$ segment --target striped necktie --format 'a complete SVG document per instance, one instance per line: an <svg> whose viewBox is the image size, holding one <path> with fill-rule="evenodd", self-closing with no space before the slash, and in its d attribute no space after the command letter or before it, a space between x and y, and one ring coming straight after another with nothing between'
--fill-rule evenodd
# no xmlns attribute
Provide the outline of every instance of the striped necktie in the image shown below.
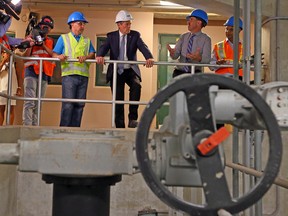
<svg viewBox="0 0 288 216"><path fill-rule="evenodd" d="M125 48L125 36L127 35L122 35L121 38L120 45L119 56L118 60L122 60L122 61L124 60ZM118 69L119 67L118 73L121 75L124 71L124 64L118 64Z"/></svg>
<svg viewBox="0 0 288 216"><path fill-rule="evenodd" d="M192 52L193 40L195 36L196 35L192 35L189 40L187 48L187 54ZM189 66L184 66L184 71L187 72L191 72L191 67ZM186 62L189 62L189 60L190 59L186 58Z"/></svg>

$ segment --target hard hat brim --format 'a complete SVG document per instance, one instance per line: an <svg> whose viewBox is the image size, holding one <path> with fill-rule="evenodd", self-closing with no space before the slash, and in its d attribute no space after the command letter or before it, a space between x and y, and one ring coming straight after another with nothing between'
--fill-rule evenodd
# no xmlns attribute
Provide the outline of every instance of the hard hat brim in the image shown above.
<svg viewBox="0 0 288 216"><path fill-rule="evenodd" d="M90 23L88 21L78 20L73 20L75 21L71 21L67 24L70 24L75 22L79 22Z"/></svg>

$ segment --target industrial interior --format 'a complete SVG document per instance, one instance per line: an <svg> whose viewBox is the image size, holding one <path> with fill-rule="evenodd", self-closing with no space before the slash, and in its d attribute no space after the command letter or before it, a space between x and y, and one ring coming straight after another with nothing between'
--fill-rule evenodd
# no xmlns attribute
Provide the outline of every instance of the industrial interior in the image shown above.
<svg viewBox="0 0 288 216"><path fill-rule="evenodd" d="M143 67L145 59L138 50L137 57L142 76L142 90L139 105L138 127L134 128L116 128L114 122L115 98L104 79L106 65L102 66L91 60L87 93L81 127L59 127L62 94L60 60L54 59L56 66L52 80L48 85L45 97L35 98L41 108L37 126L22 126L23 97L0 92L0 97L6 97L10 107L12 98L17 100L14 124L9 124L9 116L6 112L5 124L0 127L0 216L184 216L227 216L231 215L248 216L286 216L288 211L287 147L288 109L287 36L288 4L287 0L206 0L175 0L171 1L145 0L22 0L22 11L18 16L6 6L11 0L0 0L1 13L13 15L13 19L7 34L17 38L24 38L32 18L39 19L46 14L54 18L55 26L50 34L56 41L61 34L69 33L67 18L73 11L81 11L88 20L83 34L90 38L97 53L108 32L118 30L114 20L118 11L127 9L134 17L130 28L139 32L153 55L155 62L152 68ZM209 64L195 65L203 67L204 73L183 75L173 79L171 73L178 62L170 59L166 44L175 45L181 34L188 31L186 18L195 8L207 11L209 22L202 31L211 37L212 46L225 38L223 23L231 16L242 19L244 26L239 36L234 36L234 41L242 41L244 49L242 61L233 63L234 72L243 67L244 77L243 81L214 74ZM23 49L14 49L10 59L16 62L16 70L23 71L25 59ZM125 95L125 113L128 113L129 98ZM225 125L226 130L216 130L217 123ZM116 63L108 58L107 63ZM240 24L235 20L235 27ZM125 94L129 94L126 87Z"/></svg>

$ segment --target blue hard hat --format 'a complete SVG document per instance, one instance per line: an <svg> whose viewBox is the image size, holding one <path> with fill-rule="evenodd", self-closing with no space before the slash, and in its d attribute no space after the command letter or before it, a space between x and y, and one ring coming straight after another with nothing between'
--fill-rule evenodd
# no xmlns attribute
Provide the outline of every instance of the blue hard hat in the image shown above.
<svg viewBox="0 0 288 216"><path fill-rule="evenodd" d="M69 17L68 18L67 24L69 24L76 21L80 21L83 22L88 23L88 22L84 16L83 13L77 11L72 13L71 13Z"/></svg>
<svg viewBox="0 0 288 216"><path fill-rule="evenodd" d="M203 20L204 24L205 27L208 23L208 17L207 13L203 10L199 9L196 9L192 11L191 14L186 17L186 20L190 19L192 17L201 18L199 19Z"/></svg>
<svg viewBox="0 0 288 216"><path fill-rule="evenodd" d="M222 25L227 26L232 26L233 28L234 24L234 16L231 16L230 18L226 20L226 22ZM239 27L242 31L243 27L243 22L239 17Z"/></svg>

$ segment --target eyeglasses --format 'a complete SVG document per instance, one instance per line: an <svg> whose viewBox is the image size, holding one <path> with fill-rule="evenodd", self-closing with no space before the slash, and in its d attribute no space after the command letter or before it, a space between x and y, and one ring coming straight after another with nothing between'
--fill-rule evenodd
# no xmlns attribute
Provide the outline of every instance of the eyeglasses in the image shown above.
<svg viewBox="0 0 288 216"><path fill-rule="evenodd" d="M87 24L84 22L75 22L80 26L85 26Z"/></svg>

